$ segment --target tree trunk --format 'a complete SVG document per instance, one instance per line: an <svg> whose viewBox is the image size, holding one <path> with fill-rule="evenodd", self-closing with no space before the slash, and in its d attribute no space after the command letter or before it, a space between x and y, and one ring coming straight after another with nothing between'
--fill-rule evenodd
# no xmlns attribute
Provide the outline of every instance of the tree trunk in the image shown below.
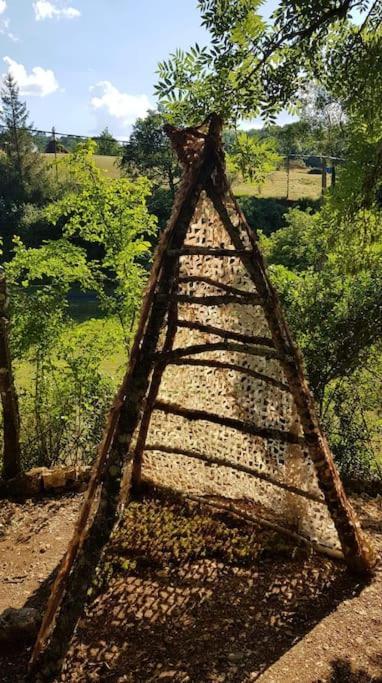
<svg viewBox="0 0 382 683"><path fill-rule="evenodd" d="M1 268L0 273L0 389L3 414L3 467L2 474L3 478L8 480L13 478L20 474L21 470L21 456L19 436L20 424L17 396L14 383L9 345L8 329L9 323L7 315L7 292L4 272Z"/></svg>

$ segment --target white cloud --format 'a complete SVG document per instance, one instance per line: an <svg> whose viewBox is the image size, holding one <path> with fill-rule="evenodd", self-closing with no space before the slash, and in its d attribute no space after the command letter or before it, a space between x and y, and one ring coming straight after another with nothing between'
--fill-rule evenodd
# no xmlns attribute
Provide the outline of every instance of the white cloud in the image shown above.
<svg viewBox="0 0 382 683"><path fill-rule="evenodd" d="M5 35L11 40L16 43L18 40L17 36L16 36L9 30L10 28L10 22L9 18L0 19L0 34Z"/></svg>
<svg viewBox="0 0 382 683"><path fill-rule="evenodd" d="M150 101L146 95L131 95L121 92L109 81L100 81L89 90L97 92L91 99L90 103L92 108L97 111L104 110L112 117L117 119L125 126L133 124L138 117L145 117L150 106Z"/></svg>
<svg viewBox="0 0 382 683"><path fill-rule="evenodd" d="M8 17L1 16L6 12L7 8L7 4L6 0L0 0L0 34L7 36L11 40L16 42L18 39L10 30L10 21Z"/></svg>
<svg viewBox="0 0 382 683"><path fill-rule="evenodd" d="M33 7L35 14L35 20L40 21L47 19L51 19L55 18L60 19L62 18L71 19L77 18L81 16L81 12L77 9L71 6L67 7L60 7L53 3L48 0L38 0L33 3ZM0 0L1 4L2 0Z"/></svg>
<svg viewBox="0 0 382 683"><path fill-rule="evenodd" d="M4 57L4 62L8 65L8 70L12 75L16 81L20 89L20 93L23 95L34 95L43 97L53 93L58 90L59 86L54 73L52 70L43 68L38 66L32 68L31 72L28 74L24 65L18 63L9 57Z"/></svg>

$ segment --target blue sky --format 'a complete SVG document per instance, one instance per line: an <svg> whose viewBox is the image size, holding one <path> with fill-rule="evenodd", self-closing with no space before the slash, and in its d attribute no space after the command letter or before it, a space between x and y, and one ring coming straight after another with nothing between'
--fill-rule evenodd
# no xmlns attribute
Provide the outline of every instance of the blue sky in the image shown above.
<svg viewBox="0 0 382 683"><path fill-rule="evenodd" d="M200 16L194 0L0 0L0 76L11 70L19 84L21 92L28 105L35 127L48 131L54 125L58 131L93 135L107 125L116 137L128 137L132 122L139 116L143 116L148 107L156 105L153 90L157 63L177 47L186 48L194 42L206 43L209 37L200 26ZM277 0L267 0L266 7L269 13ZM288 114L282 114L281 121L289 120Z"/></svg>

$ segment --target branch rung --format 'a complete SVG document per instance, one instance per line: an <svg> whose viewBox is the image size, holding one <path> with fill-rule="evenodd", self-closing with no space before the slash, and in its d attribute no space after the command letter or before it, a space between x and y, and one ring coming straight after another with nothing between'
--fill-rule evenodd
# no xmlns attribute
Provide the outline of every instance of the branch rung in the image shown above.
<svg viewBox="0 0 382 683"><path fill-rule="evenodd" d="M279 441L286 443L303 445L305 440L294 433L285 431L275 428L261 427L257 426L253 423L219 415L202 410L191 409L185 408L179 405L157 400L154 405L154 410L158 410L168 414L172 414L193 421L206 421L236 430L265 439L269 439Z"/></svg>
<svg viewBox="0 0 382 683"><path fill-rule="evenodd" d="M182 294L176 294L176 302L181 303L197 304L207 306L215 306L231 304L247 305L250 304L257 306L261 305L260 298L255 294L248 293L248 294L240 296L228 295L209 295L201 296Z"/></svg>
<svg viewBox="0 0 382 683"><path fill-rule="evenodd" d="M247 254L250 258L252 255L252 251L244 249L233 249L223 248L219 249L207 247L187 245L185 245L180 249L172 250L168 251L170 256L202 256L231 257L240 257L244 254Z"/></svg>
<svg viewBox="0 0 382 683"><path fill-rule="evenodd" d="M237 353L243 353L252 356L277 359L281 358L279 352L272 348L261 346L253 346L241 343L237 343L229 341L222 341L211 343L197 344L175 349L168 353L158 352L154 354L155 358L170 363L174 360L182 357L210 352L223 351L229 351Z"/></svg>
<svg viewBox="0 0 382 683"><path fill-rule="evenodd" d="M274 345L272 339L265 337L248 335L233 331L215 327L210 325L206 325L197 321L178 320L177 327L193 330L221 337L228 340L238 341L249 344L263 345L274 349Z"/></svg>
<svg viewBox="0 0 382 683"><path fill-rule="evenodd" d="M290 392L290 389L288 385L272 377L268 376L246 367L212 359L186 358L179 358L171 361L172 365L198 366L226 370L231 370L240 373L245 374L258 380L269 384L281 390L281 391Z"/></svg>
<svg viewBox="0 0 382 683"><path fill-rule="evenodd" d="M320 504L325 504L324 500L315 495L297 487L288 484L278 480L267 474L254 469L248 466L233 462L224 459L211 457L197 452L179 448L168 447L161 445L145 445L145 452L150 452L155 451L169 455L179 455L197 460L205 463L210 466L215 465L232 469L249 475L255 478L266 482L272 485L287 491L288 492L308 499Z"/></svg>
<svg viewBox="0 0 382 683"><path fill-rule="evenodd" d="M216 288L228 293L239 296L247 296L256 292L249 292L206 276L183 276L179 277L179 284L186 284L199 283L208 285Z"/></svg>

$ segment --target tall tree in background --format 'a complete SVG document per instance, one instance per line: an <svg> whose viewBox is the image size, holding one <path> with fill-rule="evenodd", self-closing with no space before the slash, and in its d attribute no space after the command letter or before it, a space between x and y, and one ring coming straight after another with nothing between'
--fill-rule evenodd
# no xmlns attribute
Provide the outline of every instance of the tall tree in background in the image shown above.
<svg viewBox="0 0 382 683"><path fill-rule="evenodd" d="M312 140L314 140L314 147L313 151L326 155L333 156L343 156L346 146L346 124L347 118L343 106L325 87L313 83L307 85L301 93L300 97L301 101L301 114L302 122L305 122L310 131Z"/></svg>
<svg viewBox="0 0 382 683"><path fill-rule="evenodd" d="M18 87L12 75L8 74L4 79L0 94L0 120L3 130L0 142L3 153L0 153L0 234L4 241L4 254L6 259L11 248L13 237L29 230L30 217L33 213L33 235L37 235L39 229L38 222L38 213L40 208L55 192L59 193L63 190L58 185L34 142L29 121L29 114L25 102L21 101Z"/></svg>
<svg viewBox="0 0 382 683"><path fill-rule="evenodd" d="M122 167L131 175L138 174L146 175L158 186L164 186L169 189L173 198L175 194L176 186L180 176L180 170L168 138L164 132L163 127L165 120L162 112L149 111L147 117L138 119L133 127L129 142L124 147L121 162Z"/></svg>
<svg viewBox="0 0 382 683"><path fill-rule="evenodd" d="M100 155L111 156L117 156L121 153L121 148L118 143L112 135L107 126L96 140L97 144L97 148L96 153Z"/></svg>
<svg viewBox="0 0 382 683"><path fill-rule="evenodd" d="M20 183L23 185L26 173L26 157L29 156L33 149L33 143L31 135L31 126L28 122L29 114L25 102L20 101L19 92L19 88L10 72L4 79L1 97L2 108L0 111L0 121L5 129L3 140L5 151L9 160L15 169L18 175Z"/></svg>

